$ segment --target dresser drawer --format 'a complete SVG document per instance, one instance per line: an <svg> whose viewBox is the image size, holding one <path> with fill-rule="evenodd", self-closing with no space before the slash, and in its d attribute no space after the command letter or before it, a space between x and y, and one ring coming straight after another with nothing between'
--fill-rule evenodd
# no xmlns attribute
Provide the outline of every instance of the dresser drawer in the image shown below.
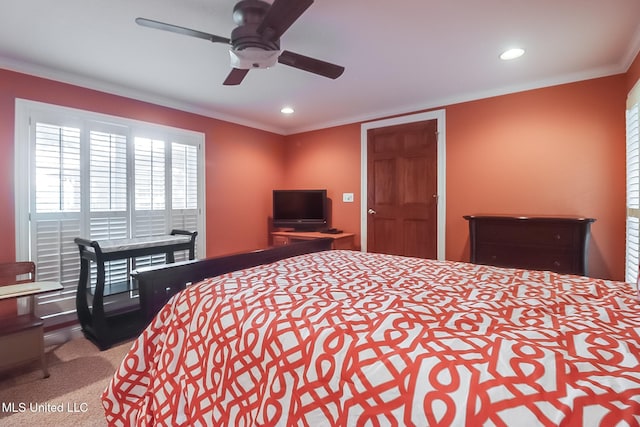
<svg viewBox="0 0 640 427"><path fill-rule="evenodd" d="M580 233L575 224L565 223L550 224L545 222L536 222L524 224L517 221L504 222L496 221L489 221L477 224L476 235L478 240L482 242L504 243L511 244L517 242L523 245L530 245L554 247L567 247L575 245Z"/></svg>
<svg viewBox="0 0 640 427"><path fill-rule="evenodd" d="M554 249L549 249L533 246L519 246L499 245L487 243L478 245L475 263L505 267L513 267L536 270L547 270L562 273L575 273L579 268L579 255L571 251Z"/></svg>
<svg viewBox="0 0 640 427"><path fill-rule="evenodd" d="M275 235L274 237L273 235L273 245L276 246L281 246L288 245L290 242L288 237Z"/></svg>

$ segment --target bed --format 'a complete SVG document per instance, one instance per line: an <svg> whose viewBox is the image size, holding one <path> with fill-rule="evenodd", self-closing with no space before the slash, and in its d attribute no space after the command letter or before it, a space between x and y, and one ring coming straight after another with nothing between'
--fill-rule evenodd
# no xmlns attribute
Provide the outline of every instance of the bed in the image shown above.
<svg viewBox="0 0 640 427"><path fill-rule="evenodd" d="M262 263L250 256L244 269L224 272L187 287L168 301L136 341L101 397L109 425L344 426L540 426L636 426L640 424L640 308L635 287L626 283L553 273L340 250L304 251L294 256ZM154 277L171 277L169 269Z"/></svg>

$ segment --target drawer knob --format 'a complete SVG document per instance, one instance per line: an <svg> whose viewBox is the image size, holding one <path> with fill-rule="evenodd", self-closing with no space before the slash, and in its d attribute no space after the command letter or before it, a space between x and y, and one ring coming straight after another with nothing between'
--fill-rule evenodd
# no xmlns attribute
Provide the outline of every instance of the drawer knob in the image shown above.
<svg viewBox="0 0 640 427"><path fill-rule="evenodd" d="M561 239L561 235L559 233L555 234L555 236L556 240L560 240Z"/></svg>

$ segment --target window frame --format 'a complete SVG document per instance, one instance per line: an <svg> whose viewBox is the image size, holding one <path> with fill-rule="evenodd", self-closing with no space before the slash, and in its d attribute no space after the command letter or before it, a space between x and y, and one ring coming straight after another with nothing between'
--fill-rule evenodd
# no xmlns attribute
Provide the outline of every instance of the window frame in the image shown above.
<svg viewBox="0 0 640 427"><path fill-rule="evenodd" d="M33 167L31 163L31 142L32 117L36 117L39 122L49 119L57 125L77 127L85 134L80 142L89 141L88 132L118 128L127 129L127 162L133 162L133 156L128 153L133 151L134 137L142 137L164 139L167 146L171 146L175 142L195 146L197 150L197 227L199 244L196 245L196 258L206 258L206 200L205 177L205 137L204 133L89 111L51 104L17 98L15 102L14 184L15 220L15 246L16 260L29 260L32 252L31 219L30 206L35 186L34 179L31 175ZM88 165L88 147L82 147L81 169L82 181L81 199L89 198ZM81 214L81 230L89 230L89 225L84 223L90 219L90 213ZM19 314L28 310L28 301L20 299L18 303ZM134 191L134 177L129 176L127 186L127 193ZM164 211L170 210L167 217L171 217L171 199L167 197ZM133 211L134 205L127 205L127 211ZM167 149L165 156L170 155L171 150ZM135 215L129 213L131 222ZM128 197L128 204L134 198ZM135 232L130 224L130 231Z"/></svg>
<svg viewBox="0 0 640 427"><path fill-rule="evenodd" d="M626 195L625 205L626 209L625 226L625 281L638 285L638 277L640 246L640 227L638 223L640 219L640 182L637 182L640 178L640 79L630 91L627 97L625 127L626 131L625 154L626 167L625 171ZM630 130L630 118L634 114L634 128Z"/></svg>

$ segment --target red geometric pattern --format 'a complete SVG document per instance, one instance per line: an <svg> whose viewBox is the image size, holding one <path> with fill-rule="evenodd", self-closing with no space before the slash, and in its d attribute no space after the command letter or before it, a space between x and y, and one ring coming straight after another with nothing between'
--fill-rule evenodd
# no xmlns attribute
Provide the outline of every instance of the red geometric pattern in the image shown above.
<svg viewBox="0 0 640 427"><path fill-rule="evenodd" d="M137 340L102 396L107 421L110 425L223 426L284 425L303 426L410 426L489 425L596 426L640 426L640 308L634 288L626 283L549 273L346 251L328 251L296 257L207 280L175 296Z"/></svg>

